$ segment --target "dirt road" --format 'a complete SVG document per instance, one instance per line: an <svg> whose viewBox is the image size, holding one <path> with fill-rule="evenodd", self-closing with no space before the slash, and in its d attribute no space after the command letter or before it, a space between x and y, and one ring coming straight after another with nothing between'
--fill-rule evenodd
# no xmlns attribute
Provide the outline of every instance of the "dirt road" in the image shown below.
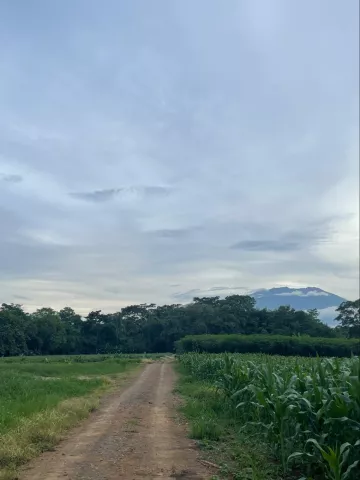
<svg viewBox="0 0 360 480"><path fill-rule="evenodd" d="M55 452L47 452L34 462L28 470L24 471L21 480L79 480L154 479L160 477L164 479L208 479L211 475L198 460L198 453L192 441L188 439L184 430L175 420L174 398L172 392L174 384L174 373L171 363L154 363L148 365L129 387L121 393L109 396L100 409L80 427L76 429L58 447Z"/></svg>

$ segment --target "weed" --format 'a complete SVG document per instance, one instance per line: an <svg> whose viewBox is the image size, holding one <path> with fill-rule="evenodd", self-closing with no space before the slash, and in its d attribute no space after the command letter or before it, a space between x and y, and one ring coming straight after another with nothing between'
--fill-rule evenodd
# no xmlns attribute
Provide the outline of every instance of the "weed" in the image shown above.
<svg viewBox="0 0 360 480"><path fill-rule="evenodd" d="M216 422L216 419L205 415L203 415L198 418L194 420L191 426L191 437L195 439L200 439L219 440L221 436L222 432L221 426Z"/></svg>

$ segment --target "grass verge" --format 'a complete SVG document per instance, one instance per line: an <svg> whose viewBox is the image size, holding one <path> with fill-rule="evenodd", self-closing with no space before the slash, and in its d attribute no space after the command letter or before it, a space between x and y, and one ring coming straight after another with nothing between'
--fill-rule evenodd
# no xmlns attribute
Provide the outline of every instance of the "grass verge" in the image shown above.
<svg viewBox="0 0 360 480"><path fill-rule="evenodd" d="M222 478L230 478L236 480L277 480L281 479L279 464L272 459L268 446L259 442L258 437L252 436L247 428L246 434L242 432L242 426L239 418L234 417L234 410L230 408L222 395L209 382L197 381L185 372L181 365L177 365L177 370L179 374L179 378L176 391L181 395L183 401L180 407L181 412L188 422L189 430L189 436L197 441L202 453L203 459L219 466L214 472L213 479Z"/></svg>
<svg viewBox="0 0 360 480"><path fill-rule="evenodd" d="M121 383L140 368L140 362L121 362L109 366L103 363L103 369L99 371L99 364L86 363L86 371L69 371L68 365L53 365L54 371L50 372L46 369L40 373L36 365L33 371L25 371L21 368L17 370L13 363L13 369L0 369L0 480L16 480L19 467L46 450L51 450L61 439L66 431L88 416L94 410L98 407L100 398L103 394ZM55 371L57 376L47 376ZM79 373L87 375L79 377Z"/></svg>

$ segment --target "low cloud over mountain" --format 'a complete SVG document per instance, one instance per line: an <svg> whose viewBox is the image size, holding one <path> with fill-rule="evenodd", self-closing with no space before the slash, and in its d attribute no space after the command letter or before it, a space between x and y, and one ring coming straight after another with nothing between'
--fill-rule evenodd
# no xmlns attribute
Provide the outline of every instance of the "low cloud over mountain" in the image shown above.
<svg viewBox="0 0 360 480"><path fill-rule="evenodd" d="M254 291L250 294L256 299L257 306L261 308L267 308L272 309L277 308L282 305L289 305L298 310L318 309L320 313L320 318L326 323L334 326L334 319L336 316L336 309L345 299L339 296L315 287L298 288L280 287L281 288L262 289Z"/></svg>

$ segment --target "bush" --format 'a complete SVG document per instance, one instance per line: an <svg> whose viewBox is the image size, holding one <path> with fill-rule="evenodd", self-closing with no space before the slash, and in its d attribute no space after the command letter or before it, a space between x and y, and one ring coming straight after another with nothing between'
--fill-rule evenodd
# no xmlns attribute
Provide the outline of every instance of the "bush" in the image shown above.
<svg viewBox="0 0 360 480"><path fill-rule="evenodd" d="M187 336L176 342L176 349L178 353L196 351L200 352L217 353L227 352L234 353L263 353L290 356L314 356L347 357L360 354L360 339L327 338L273 335L246 335L235 334L231 335L199 335Z"/></svg>

